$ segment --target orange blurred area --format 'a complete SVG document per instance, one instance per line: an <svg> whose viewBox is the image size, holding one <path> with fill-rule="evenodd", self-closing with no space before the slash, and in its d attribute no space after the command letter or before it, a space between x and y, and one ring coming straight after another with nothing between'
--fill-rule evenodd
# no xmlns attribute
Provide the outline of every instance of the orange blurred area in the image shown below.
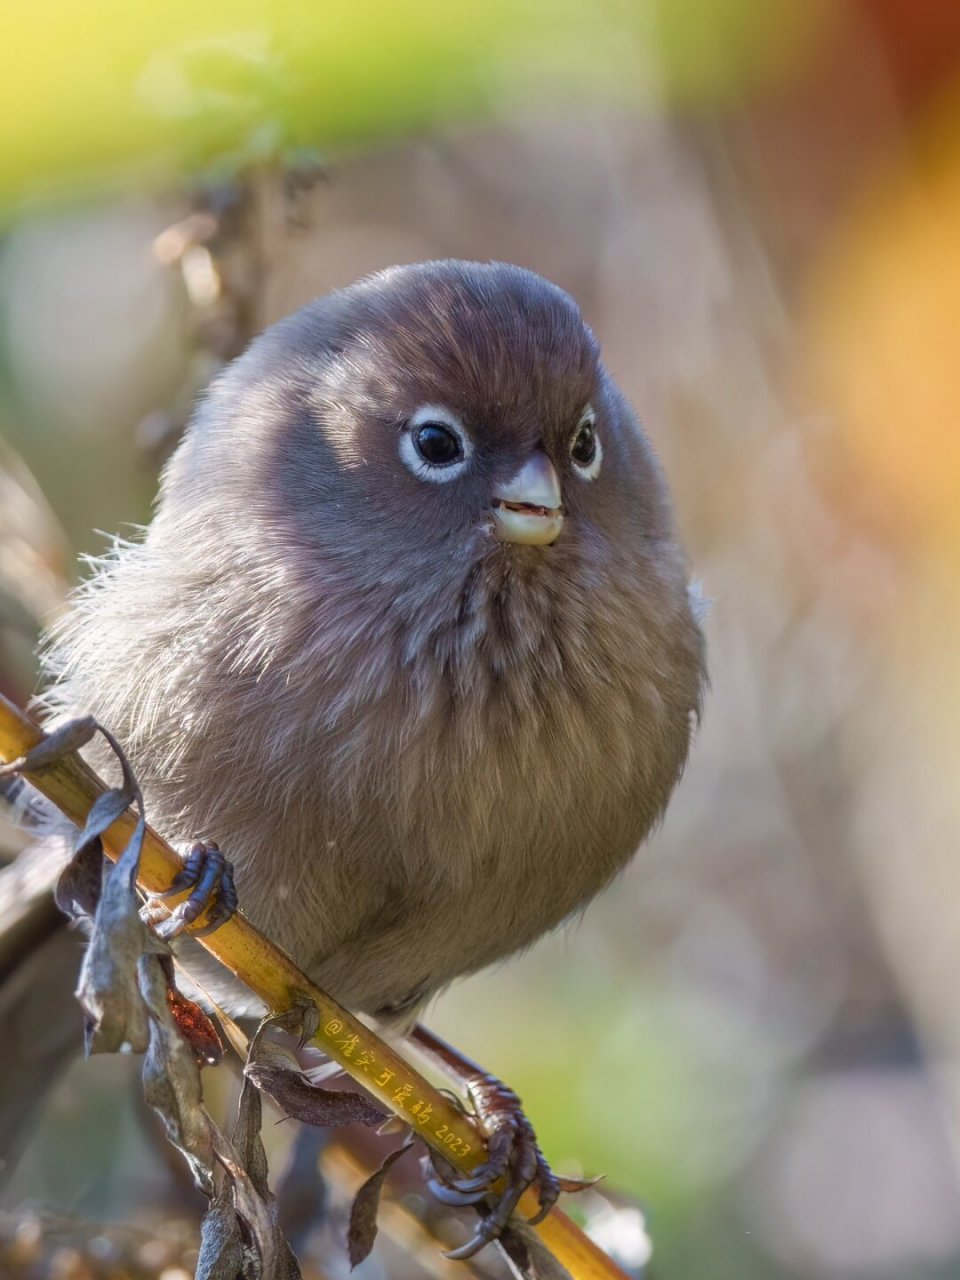
<svg viewBox="0 0 960 1280"><path fill-rule="evenodd" d="M898 544L930 540L955 553L960 519L960 380L958 376L958 336L960 332L960 259L955 249L960 222L960 86L955 86L916 123L895 163L885 162L867 176L855 205L844 213L811 271L810 298L803 319L803 356L814 392L833 407L843 452L838 459L838 497Z"/></svg>

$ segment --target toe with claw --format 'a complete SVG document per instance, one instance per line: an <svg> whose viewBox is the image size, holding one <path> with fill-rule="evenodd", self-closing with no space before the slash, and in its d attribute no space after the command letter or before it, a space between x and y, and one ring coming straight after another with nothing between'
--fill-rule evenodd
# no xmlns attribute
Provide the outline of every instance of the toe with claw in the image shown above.
<svg viewBox="0 0 960 1280"><path fill-rule="evenodd" d="M562 1188L539 1149L533 1128L524 1114L518 1096L493 1076L483 1075L468 1081L467 1088L478 1118L488 1137L488 1159L468 1177L451 1176L452 1171L440 1161L434 1161L435 1178L430 1181L431 1190L441 1202L458 1206L483 1205L487 1213L473 1236L465 1245L445 1255L456 1260L468 1259L500 1235L527 1189L536 1188L540 1208L530 1220L534 1224L541 1221L554 1205Z"/></svg>
<svg viewBox="0 0 960 1280"><path fill-rule="evenodd" d="M487 1159L467 1176L462 1176L440 1155L430 1152L433 1177L427 1183L440 1202L459 1207L474 1205L483 1218L478 1230L466 1244L446 1256L460 1260L469 1258L502 1234L526 1190L535 1189L540 1205L529 1221L535 1225L544 1219L562 1192L576 1192L593 1185L597 1181L562 1178L554 1175L538 1146L536 1136L515 1092L421 1024L415 1025L408 1034L412 1047L459 1085L472 1100L477 1119L487 1138Z"/></svg>
<svg viewBox="0 0 960 1280"><path fill-rule="evenodd" d="M198 842L191 847L183 867L166 891L153 897L148 905L147 914L158 936L167 941L189 930L191 937L202 937L216 930L235 914L238 904L232 865L224 856L215 842ZM188 892L189 896L167 916L161 904L164 900ZM190 928L205 912L207 917L200 929Z"/></svg>

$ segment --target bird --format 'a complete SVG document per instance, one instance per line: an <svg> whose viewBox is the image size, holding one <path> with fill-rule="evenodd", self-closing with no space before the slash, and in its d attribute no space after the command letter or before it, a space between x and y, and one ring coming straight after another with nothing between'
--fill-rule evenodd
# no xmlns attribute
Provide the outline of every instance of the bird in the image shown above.
<svg viewBox="0 0 960 1280"><path fill-rule="evenodd" d="M48 715L93 714L124 745L154 826L169 838L215 842L230 859L242 910L336 1000L398 1036L408 1033L429 1001L454 980L521 951L578 913L618 875L659 820L683 770L705 688L705 649L698 602L663 471L636 415L602 361L597 340L570 294L530 270L506 263L441 260L390 267L317 299L267 329L210 385L162 476L153 520L139 536L115 542L77 591L45 650ZM195 945L189 964L205 990L237 1017L260 1012L253 996Z"/></svg>

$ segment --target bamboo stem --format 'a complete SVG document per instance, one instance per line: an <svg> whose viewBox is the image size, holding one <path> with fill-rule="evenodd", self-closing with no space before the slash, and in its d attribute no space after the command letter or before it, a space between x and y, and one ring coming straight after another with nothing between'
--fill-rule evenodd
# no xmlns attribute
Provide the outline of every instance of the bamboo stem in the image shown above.
<svg viewBox="0 0 960 1280"><path fill-rule="evenodd" d="M474 1124L387 1044L311 982L287 955L239 913L211 934L199 939L204 948L253 991L273 1013L286 1011L297 999L306 997L319 1011L320 1025L312 1041L386 1107L400 1117L451 1164L467 1175L485 1161L485 1142ZM626 1274L559 1210L554 1209L536 1229L546 1246L576 1280L627 1280ZM94 802L107 788L87 764L73 755L38 773L24 773L27 780L81 828ZM0 761L9 763L27 754L45 735L38 724L0 694ZM139 886L149 894L166 891L182 864L178 854L148 826L140 860ZM102 836L106 854L115 861L129 842L137 819L129 809ZM537 1209L536 1196L528 1191L520 1201L519 1212L530 1217Z"/></svg>

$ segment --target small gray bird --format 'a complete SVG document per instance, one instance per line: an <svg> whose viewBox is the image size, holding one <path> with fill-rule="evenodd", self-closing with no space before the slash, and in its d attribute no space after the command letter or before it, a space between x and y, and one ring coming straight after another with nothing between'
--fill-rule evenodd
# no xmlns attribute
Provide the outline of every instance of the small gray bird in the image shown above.
<svg viewBox="0 0 960 1280"><path fill-rule="evenodd" d="M233 861L243 911L339 1001L404 1031L429 999L451 981L522 949L582 908L621 870L663 811L684 763L705 677L702 639L663 476L640 425L600 360L597 343L570 295L529 271L505 264L439 261L389 269L312 303L265 332L212 386L165 471L155 518L142 541L118 544L78 594L48 653L57 710L93 714L121 740L135 769L152 823L169 838L213 838ZM254 1012L251 996L209 960L203 985L236 1013Z"/></svg>

